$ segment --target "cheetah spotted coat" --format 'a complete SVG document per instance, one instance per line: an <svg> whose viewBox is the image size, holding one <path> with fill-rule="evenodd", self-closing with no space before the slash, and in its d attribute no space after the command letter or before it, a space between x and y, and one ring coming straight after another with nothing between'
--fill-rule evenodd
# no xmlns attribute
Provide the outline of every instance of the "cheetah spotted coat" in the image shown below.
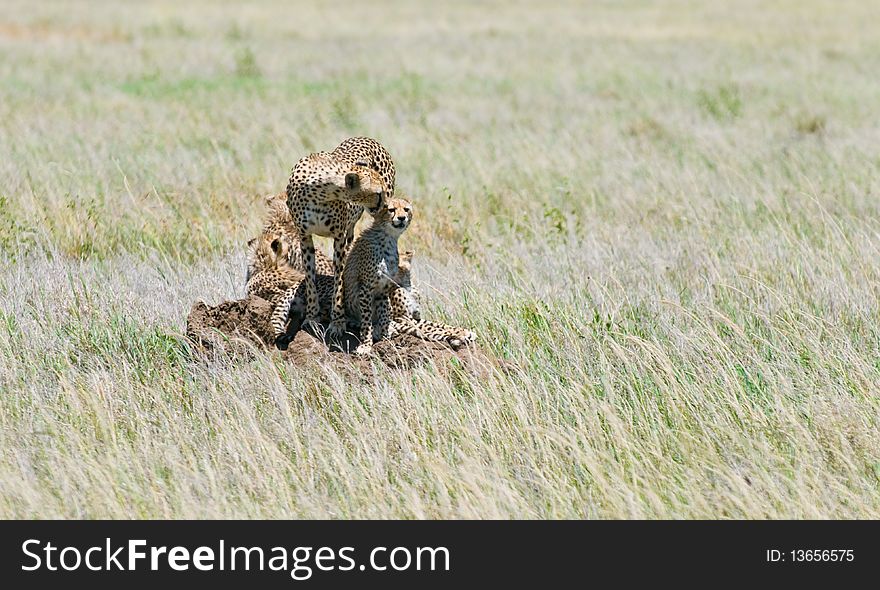
<svg viewBox="0 0 880 590"><path fill-rule="evenodd" d="M395 168L388 151L373 138L357 137L345 140L331 152L318 152L302 158L293 168L286 191L287 203L293 226L299 237L305 274L306 322L317 321L320 310L317 289L317 273L313 235L333 238L334 243L333 260L335 270L333 303L331 313L331 334L345 329L342 279L346 258L354 237L354 228L365 207L378 210L394 192Z"/></svg>

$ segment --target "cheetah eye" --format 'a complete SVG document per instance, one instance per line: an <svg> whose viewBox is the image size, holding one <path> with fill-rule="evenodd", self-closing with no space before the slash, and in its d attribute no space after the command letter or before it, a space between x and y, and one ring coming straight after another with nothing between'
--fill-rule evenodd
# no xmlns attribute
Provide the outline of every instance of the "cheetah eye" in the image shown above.
<svg viewBox="0 0 880 590"><path fill-rule="evenodd" d="M411 211L411 208L409 207L405 207L404 210L407 214L408 213Z"/></svg>

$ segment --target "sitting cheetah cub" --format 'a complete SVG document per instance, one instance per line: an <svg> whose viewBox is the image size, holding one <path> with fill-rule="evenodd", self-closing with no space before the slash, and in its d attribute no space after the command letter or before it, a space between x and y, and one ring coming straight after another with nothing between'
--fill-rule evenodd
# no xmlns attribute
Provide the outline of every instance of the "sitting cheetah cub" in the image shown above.
<svg viewBox="0 0 880 590"><path fill-rule="evenodd" d="M293 221L286 202L287 197L285 193L268 195L263 199L266 207L266 211L260 236L256 239L268 239L268 243L277 238L285 242L292 267L296 270L305 273L305 265L302 258L300 240L293 225ZM316 270L318 275L334 275L333 261L326 256L320 249L316 249ZM254 272L255 267L261 263L257 259L256 248L251 247L249 251L245 284L249 281Z"/></svg>
<svg viewBox="0 0 880 590"><path fill-rule="evenodd" d="M453 350L457 350L476 341L476 334L470 330L441 323L421 319L420 292L412 285L411 276L411 263L414 252L408 251L400 254L399 268L395 281L396 285L389 295L390 302L391 320L389 331L389 337L393 337L399 334L407 334L427 341L446 342Z"/></svg>
<svg viewBox="0 0 880 590"><path fill-rule="evenodd" d="M389 294L391 316L392 320L405 317L417 321L421 320L421 292L412 285L411 272L411 264L415 253L411 250L399 253L399 264L397 276L395 280L396 285Z"/></svg>
<svg viewBox="0 0 880 590"><path fill-rule="evenodd" d="M356 239L346 260L343 271L344 300L348 317L361 325L359 333L361 344L355 349L355 354L365 354L371 351L374 334L377 340L387 337L391 317L389 295L397 285L396 280L399 268L398 239L408 227L412 219L412 205L407 199L392 198L374 212L370 211L373 216L373 223Z"/></svg>
<svg viewBox="0 0 880 590"><path fill-rule="evenodd" d="M290 306L289 293L300 285L305 277L304 273L294 267L290 259L291 244L285 238L282 232L266 232L249 241L249 270L246 289L247 297L255 296L263 298L272 305L271 323L276 341L276 345L285 332ZM286 347L287 341L282 344Z"/></svg>

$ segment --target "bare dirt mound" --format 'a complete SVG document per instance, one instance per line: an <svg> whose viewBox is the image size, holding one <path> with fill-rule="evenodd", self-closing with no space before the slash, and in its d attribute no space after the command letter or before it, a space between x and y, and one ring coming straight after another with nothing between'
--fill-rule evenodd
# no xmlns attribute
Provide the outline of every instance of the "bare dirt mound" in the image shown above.
<svg viewBox="0 0 880 590"><path fill-rule="evenodd" d="M201 301L194 304L187 319L186 335L201 351L224 351L235 354L253 354L256 349L276 354L298 366L327 366L360 374L372 374L377 361L391 368L407 368L431 362L441 369L463 369L476 374L486 374L495 368L507 369L496 361L487 356L474 344L456 351L443 343L428 342L408 335L402 335L375 343L371 355L357 356L351 353L358 345L357 337L349 335L342 341L326 342L316 333L304 330L293 320L288 332L295 335L287 350L281 352L275 347L273 331L269 319L272 311L269 303L257 296L244 299L223 302L215 306L209 306Z"/></svg>

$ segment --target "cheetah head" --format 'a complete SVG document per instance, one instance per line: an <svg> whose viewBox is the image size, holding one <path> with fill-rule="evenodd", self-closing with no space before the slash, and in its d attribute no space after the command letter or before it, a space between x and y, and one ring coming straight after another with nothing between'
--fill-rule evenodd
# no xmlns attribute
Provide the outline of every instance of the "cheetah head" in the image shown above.
<svg viewBox="0 0 880 590"><path fill-rule="evenodd" d="M264 234L257 238L251 239L248 243L251 255L253 269L249 269L249 274L254 274L262 270L276 268L289 263L290 245L280 233Z"/></svg>
<svg viewBox="0 0 880 590"><path fill-rule="evenodd" d="M413 256L413 251L405 251L399 253L398 271L396 279L397 284L402 287L407 288L411 288L411 264Z"/></svg>
<svg viewBox="0 0 880 590"><path fill-rule="evenodd" d="M345 174L345 188L353 202L363 206L372 212L379 209L387 198L387 189L379 173L365 163L357 162L350 171Z"/></svg>
<svg viewBox="0 0 880 590"><path fill-rule="evenodd" d="M289 216L289 210L287 207L287 197L286 193L266 195L264 198L265 207L269 210L269 218L272 219L276 218L281 219Z"/></svg>
<svg viewBox="0 0 880 590"><path fill-rule="evenodd" d="M392 198L386 201L385 206L379 209L374 213L370 211L373 215L376 223L387 224L395 232L399 234L406 230L412 221L413 211L412 203L406 199L400 198Z"/></svg>
<svg viewBox="0 0 880 590"><path fill-rule="evenodd" d="M409 273L411 269L411 265L414 254L414 251L410 250L399 253L399 265L401 272Z"/></svg>

